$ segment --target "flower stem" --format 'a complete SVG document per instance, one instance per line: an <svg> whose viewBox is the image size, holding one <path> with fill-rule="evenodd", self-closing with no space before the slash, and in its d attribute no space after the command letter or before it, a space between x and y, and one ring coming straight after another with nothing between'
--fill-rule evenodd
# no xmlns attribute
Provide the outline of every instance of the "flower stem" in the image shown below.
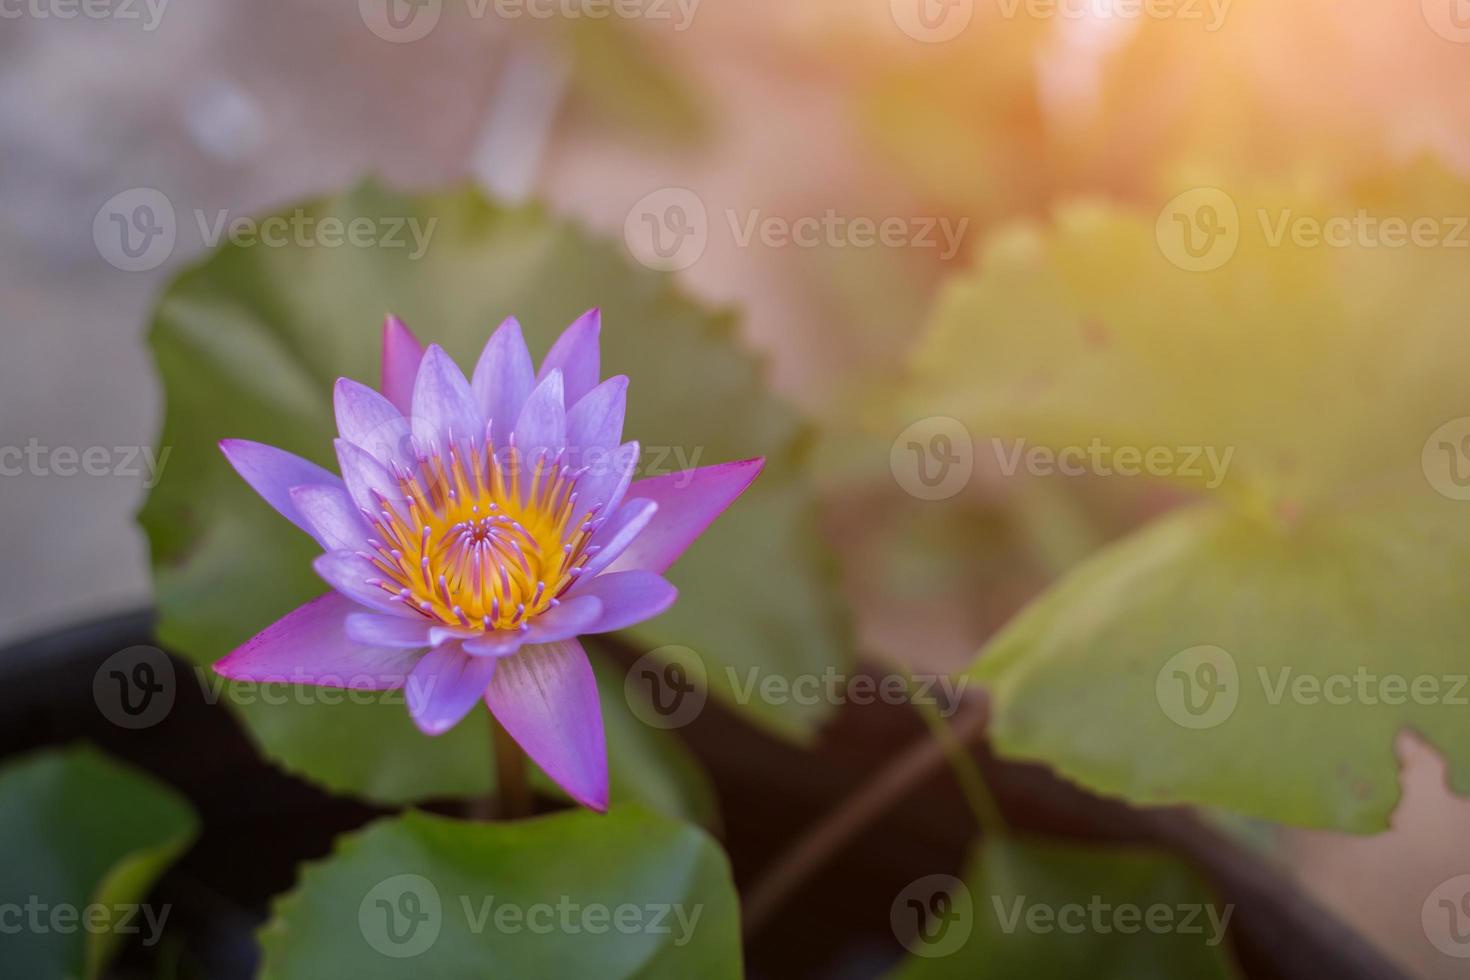
<svg viewBox="0 0 1470 980"><path fill-rule="evenodd" d="M984 702L971 703L946 729L948 737L941 740L933 732L893 758L883 769L815 824L812 828L772 862L769 870L748 889L742 917L747 937L755 934L804 883L865 828L900 799L950 761L952 746L963 747L980 734L989 714Z"/></svg>
<svg viewBox="0 0 1470 980"><path fill-rule="evenodd" d="M911 701L929 729L934 740L944 751L960 789L975 818L981 835L998 835L1006 833L1009 829L1002 810L965 742L936 707L914 696Z"/></svg>
<svg viewBox="0 0 1470 980"><path fill-rule="evenodd" d="M499 722L492 715L490 721L491 725L497 786L497 816L502 820L519 819L532 815L532 796L527 778L525 755L519 746Z"/></svg>

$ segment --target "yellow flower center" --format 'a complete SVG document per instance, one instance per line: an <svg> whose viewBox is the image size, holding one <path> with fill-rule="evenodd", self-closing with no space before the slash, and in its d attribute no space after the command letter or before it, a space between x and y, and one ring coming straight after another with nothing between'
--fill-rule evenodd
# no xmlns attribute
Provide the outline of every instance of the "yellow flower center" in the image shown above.
<svg viewBox="0 0 1470 980"><path fill-rule="evenodd" d="M577 511L576 474L559 456L538 458L528 476L521 471L521 456L513 445L500 454L490 445L464 454L451 448L448 461L436 456L424 461L416 472L395 471L400 493L399 501L383 500L373 523L375 534L368 557L385 576L376 584L426 617L445 627L488 631L524 629L532 617L555 605L597 549L587 544L599 523L595 506L574 520Z"/></svg>

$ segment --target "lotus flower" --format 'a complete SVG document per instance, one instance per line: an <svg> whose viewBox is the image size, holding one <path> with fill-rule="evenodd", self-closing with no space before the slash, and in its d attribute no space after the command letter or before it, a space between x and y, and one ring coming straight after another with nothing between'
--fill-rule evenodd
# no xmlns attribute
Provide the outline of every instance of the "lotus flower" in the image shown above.
<svg viewBox="0 0 1470 980"><path fill-rule="evenodd" d="M606 750L595 677L577 636L622 629L661 614L676 600L676 590L661 574L755 478L765 462L757 458L633 481L640 446L621 442L627 378L599 379L600 313L593 309L565 330L536 372L517 321L509 318L490 338L469 381L440 346L422 347L403 323L389 316L384 333L382 393L344 378L334 388L341 477L303 459L263 444L229 439L220 446L239 474L276 510L314 538L324 550L313 567L334 591L297 609L215 665L228 678L380 690L404 688L408 709L421 731L433 736L452 728L481 700L528 756L580 803L602 811L609 801Z"/></svg>

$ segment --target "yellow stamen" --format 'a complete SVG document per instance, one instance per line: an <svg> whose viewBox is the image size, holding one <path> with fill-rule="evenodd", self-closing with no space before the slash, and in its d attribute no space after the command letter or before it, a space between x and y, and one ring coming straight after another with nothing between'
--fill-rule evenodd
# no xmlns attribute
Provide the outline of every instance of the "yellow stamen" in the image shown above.
<svg viewBox="0 0 1470 980"><path fill-rule="evenodd" d="M438 625L479 631L525 629L530 619L556 604L596 549L587 545L601 518L594 508L577 517L576 473L557 456L538 455L529 473L522 472L523 457L513 444L499 454L491 443L483 448L455 449L422 462L415 473L398 472L399 500L381 500L379 513L371 516L376 534L369 557L384 576L380 587Z"/></svg>

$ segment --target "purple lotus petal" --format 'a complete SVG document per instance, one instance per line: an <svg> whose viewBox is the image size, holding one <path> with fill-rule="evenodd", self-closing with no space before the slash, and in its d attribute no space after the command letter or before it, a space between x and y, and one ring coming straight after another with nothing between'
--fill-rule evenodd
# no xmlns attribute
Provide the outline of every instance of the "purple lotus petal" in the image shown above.
<svg viewBox="0 0 1470 980"><path fill-rule="evenodd" d="M428 621L418 617L410 618L357 611L349 614L346 618L345 627L346 635L354 641L377 646L421 650L432 646Z"/></svg>
<svg viewBox="0 0 1470 980"><path fill-rule="evenodd" d="M461 371L439 345L430 345L424 356L414 388L411 424L415 440L421 450L445 453L452 444L480 438L483 434L484 425L468 382Z"/></svg>
<svg viewBox="0 0 1470 980"><path fill-rule="evenodd" d="M595 535L593 542L600 550L587 562L581 574L583 579L589 580L605 569L622 554L650 523L658 508L654 502L641 499L634 499L625 501L602 528Z"/></svg>
<svg viewBox="0 0 1470 980"><path fill-rule="evenodd" d="M608 769L601 710L594 673L580 643L571 639L549 644L524 647L517 655L494 661L496 666L484 699L498 721L540 768L581 804L605 812L608 802Z"/></svg>
<svg viewBox="0 0 1470 980"><path fill-rule="evenodd" d="M553 455L566 447L566 415L563 392L563 377L560 371L553 370L538 383L528 398L515 425L515 444L528 470L533 468L536 455L542 451Z"/></svg>
<svg viewBox="0 0 1470 980"><path fill-rule="evenodd" d="M622 436L625 414L628 378L620 375L608 379L595 387L567 411L567 444L581 451L592 449L610 449L617 446Z"/></svg>
<svg viewBox="0 0 1470 980"><path fill-rule="evenodd" d="M214 665L214 669L223 676L236 680L266 682L289 682L361 690L390 690L402 687L420 656L408 650L363 644L347 637L344 622L356 607L349 599L330 593L298 608Z"/></svg>
<svg viewBox="0 0 1470 980"><path fill-rule="evenodd" d="M563 372L566 405L574 405L598 383L600 368L599 336L601 327L601 309L594 308L588 311L567 327L551 348L541 366L538 380L546 378L554 369Z"/></svg>
<svg viewBox="0 0 1470 980"><path fill-rule="evenodd" d="M483 635L482 631L456 627L435 626L430 628L429 635L431 645L436 646L447 643L458 643L465 640L479 637Z"/></svg>
<svg viewBox="0 0 1470 980"><path fill-rule="evenodd" d="M382 572L371 562L357 553L346 551L333 551L319 556L313 563L313 570L338 592L357 603L394 615L411 616L415 614L401 603L392 601L388 592L375 583L383 578Z"/></svg>
<svg viewBox="0 0 1470 980"><path fill-rule="evenodd" d="M765 460L757 458L695 469L639 481L628 488L631 496L653 500L658 504L658 511L649 525L609 568L609 572L636 569L664 572L696 540L717 517L746 490L762 470Z"/></svg>
<svg viewBox="0 0 1470 980"><path fill-rule="evenodd" d="M498 630L485 633L475 639L464 641L462 645L466 653L475 656L500 658L509 656L519 651L527 642L527 632L518 630Z"/></svg>
<svg viewBox="0 0 1470 980"><path fill-rule="evenodd" d="M312 485L295 487L290 492L291 501L318 542L326 551L362 549L370 532L360 511L346 490L339 483L335 485Z"/></svg>
<svg viewBox="0 0 1470 980"><path fill-rule="evenodd" d="M395 461L411 462L412 458L411 429L409 422L398 408L377 392L357 382L344 378L338 380L334 392L335 415L341 438L357 446L385 464Z"/></svg>
<svg viewBox="0 0 1470 980"><path fill-rule="evenodd" d="M501 441L513 428L535 384L534 366L517 320L513 317L505 320L488 341L474 371L471 387L480 415L491 422L497 441Z"/></svg>
<svg viewBox="0 0 1470 980"><path fill-rule="evenodd" d="M270 505L299 528L315 536L314 530L299 511L289 493L294 487L306 485L342 486L342 481L338 476L307 460L271 446L244 440L226 439L218 444L230 463L247 483Z"/></svg>
<svg viewBox="0 0 1470 980"><path fill-rule="evenodd" d="M603 616L602 601L590 595L579 595L574 597L564 598L559 605L540 614L532 621L526 633L528 644L544 644L573 638L586 631Z"/></svg>
<svg viewBox="0 0 1470 980"><path fill-rule="evenodd" d="M384 464L365 450L345 440L337 439L334 443L347 492L357 507L371 514L376 514L380 509L380 498L396 502L403 495L399 485Z"/></svg>
<svg viewBox="0 0 1470 980"><path fill-rule="evenodd" d="M413 389L424 352L422 346L413 334L396 316L388 315L384 325L382 355L382 392L403 414L411 411Z"/></svg>
<svg viewBox="0 0 1470 980"><path fill-rule="evenodd" d="M607 452L586 454L582 464L588 469L578 480L576 488L580 511L597 505L601 508L600 513L607 514L616 510L628 489L640 457L640 445L634 440Z"/></svg>
<svg viewBox="0 0 1470 980"><path fill-rule="evenodd" d="M446 644L432 650L419 661L408 680L405 694L409 711L421 731L432 736L446 732L464 718L486 692L498 665L496 659L467 656L456 644Z"/></svg>
<svg viewBox="0 0 1470 980"><path fill-rule="evenodd" d="M660 575L645 569L619 572L607 572L578 587L577 596L594 596L602 602L603 612L601 618L586 632L608 632L626 628L661 614L671 606L677 597L677 589Z"/></svg>

